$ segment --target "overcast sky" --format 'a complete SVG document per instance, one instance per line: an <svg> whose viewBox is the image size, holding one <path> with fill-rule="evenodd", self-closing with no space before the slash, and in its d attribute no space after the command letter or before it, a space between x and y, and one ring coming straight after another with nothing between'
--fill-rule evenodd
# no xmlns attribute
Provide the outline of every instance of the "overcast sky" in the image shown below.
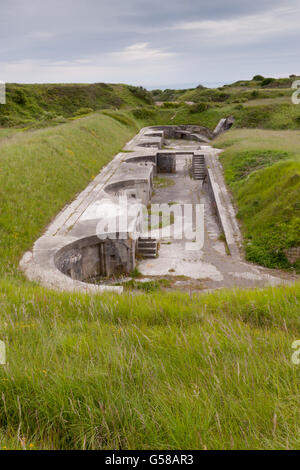
<svg viewBox="0 0 300 470"><path fill-rule="evenodd" d="M92 82L129 83L150 88L188 87L200 84L218 84L251 78L255 73L267 76L287 76L293 73L300 74L299 48L300 22L300 0L263 0L257 1L239 0L71 0L0 0L0 80L7 82L57 82Z"/></svg>

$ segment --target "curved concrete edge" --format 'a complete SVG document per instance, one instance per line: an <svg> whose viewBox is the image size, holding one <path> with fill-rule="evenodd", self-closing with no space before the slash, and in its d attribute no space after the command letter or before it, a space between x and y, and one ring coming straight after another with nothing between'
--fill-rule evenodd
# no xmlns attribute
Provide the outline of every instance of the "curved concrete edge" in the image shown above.
<svg viewBox="0 0 300 470"><path fill-rule="evenodd" d="M46 264L40 264L40 259L39 255L34 261L32 251L27 251L22 258L19 265L21 269L29 280L40 283L42 285L47 288L60 291L67 291L72 293L79 292L89 294L102 294L105 292L112 292L118 294L123 294L123 286L105 286L90 284L72 279L59 271L54 264L53 257L47 257L48 261Z"/></svg>
<svg viewBox="0 0 300 470"><path fill-rule="evenodd" d="M73 279L59 270L55 264L54 259L59 250L75 241L95 234L95 225L98 220L93 211L99 202L108 196L106 189L112 183L124 180L124 175L120 174L121 165L129 166L125 172L130 170L130 162L126 163L126 159L134 157L149 158L156 158L158 154L165 158L174 158L179 151L162 148L166 133L180 128L184 135L189 134L189 138L194 138L196 128L201 126L154 126L144 128L123 148L131 153L120 152L107 164L90 184L67 206L62 210L48 227L43 235L36 241L31 252L26 252L20 262L20 267L27 277L32 281L38 282L48 288L63 291L100 294L106 292L123 293L123 286L96 285ZM226 212L222 215L221 204L221 198L216 197L225 234L229 241L228 245L231 246L230 229L226 230L226 219L230 214ZM145 169L147 176L146 180L150 181L150 168ZM212 184L213 190L217 195L218 191L217 184ZM141 168L139 170L137 165L131 165L136 168L137 176L140 176ZM115 204L115 197L110 195L111 202ZM205 152L209 153L211 149L208 146Z"/></svg>
<svg viewBox="0 0 300 470"><path fill-rule="evenodd" d="M194 124L186 125L159 125L142 128L138 134L126 145L125 149L128 150L138 149L139 147L154 148L161 149L165 139L179 139L183 138L186 140L195 140L201 143L207 144L218 136L231 128L235 120L234 120L233 116L229 116L221 119L213 131L207 127Z"/></svg>

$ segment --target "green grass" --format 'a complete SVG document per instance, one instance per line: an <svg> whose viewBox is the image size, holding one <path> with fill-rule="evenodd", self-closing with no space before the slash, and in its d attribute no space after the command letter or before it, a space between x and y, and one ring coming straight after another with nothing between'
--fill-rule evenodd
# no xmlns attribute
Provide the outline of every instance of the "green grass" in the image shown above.
<svg viewBox="0 0 300 470"><path fill-rule="evenodd" d="M150 93L141 88L120 84L115 85L113 84L95 83L97 84L59 84L55 85L45 84L22 85L18 84L6 84L6 104L0 106L0 126L17 126L44 127L66 121L69 118L89 112L109 108L115 109L134 107L152 103L152 97Z"/></svg>
<svg viewBox="0 0 300 470"><path fill-rule="evenodd" d="M156 176L154 179L154 188L158 189L159 188L165 188L170 187L175 185L175 181L173 179L164 177L160 177Z"/></svg>
<svg viewBox="0 0 300 470"><path fill-rule="evenodd" d="M269 84L269 88L261 87L261 82L257 81L241 82L216 89L207 89L200 87L188 90L167 90L161 93L161 99L165 100L165 106L161 107L153 106L153 99L160 98L156 91L150 93L140 87L134 87L123 84L108 84L100 83L89 85L80 84L30 85L7 84L7 104L0 106L0 127L19 127L27 129L47 127L60 124L97 110L108 109L112 111L119 109L123 110L123 115L131 113L131 117L140 124L148 125L173 124L200 124L213 129L224 115L233 115L236 120L235 127L255 127L273 129L300 129L300 115L297 106L293 105L290 99L292 92L289 81L276 81ZM183 101L193 101L197 104L191 106L185 105Z"/></svg>
<svg viewBox="0 0 300 470"><path fill-rule="evenodd" d="M171 286L171 282L165 279L151 280L146 281L145 279L144 281L132 279L130 280L119 284L117 285L121 285L124 287L125 291L131 291L133 290L142 291L146 293L150 293L154 292L159 291L164 287L169 287Z"/></svg>
<svg viewBox="0 0 300 470"><path fill-rule="evenodd" d="M293 158L293 154L285 151L285 152L272 149L266 150L257 149L255 150L246 150L231 154L226 160L226 177L228 182L232 184L248 177L252 173L272 165L278 161L282 160L291 159Z"/></svg>
<svg viewBox="0 0 300 470"><path fill-rule="evenodd" d="M130 108L117 111L112 109L48 129L22 132L16 129L0 129L0 337L7 345L7 365L0 367L0 449L299 449L299 367L291 363L292 342L300 338L300 285L247 291L219 291L192 296L181 292L162 292L163 284L146 284L147 293L138 292L136 278L124 295L86 295L53 292L27 281L18 270L19 259L32 245L58 211L80 191L136 132L137 128L147 124L198 123L214 127L220 117L235 108L233 103L220 103L200 113L190 113L188 106L180 106L173 122L174 109L158 109L148 105L138 113L140 98L122 86L118 93ZM238 129L220 137L215 145L227 149L222 157L227 179L236 198L246 240L257 248L255 256L261 261L274 252L279 239L270 238L272 221L280 227L290 244L299 233L298 218L299 181L300 132ZM270 240L270 248L260 256L260 226ZM89 106L78 102L77 110ZM14 109L11 116L17 116L22 111ZM235 88L253 85L241 82ZM137 270L132 275L138 278L140 274Z"/></svg>
<svg viewBox="0 0 300 470"><path fill-rule="evenodd" d="M41 234L45 227L64 205L68 202L92 180L98 173L101 167L109 161L136 132L135 124L129 120L124 124L106 115L96 114L73 122L45 130L40 130L29 133L17 133L10 139L0 141L1 154L0 169L0 194L1 200L0 223L0 254L1 262L0 273L14 271L21 254L31 247L35 239Z"/></svg>
<svg viewBox="0 0 300 470"><path fill-rule="evenodd" d="M0 127L0 141L5 138L8 138L14 135L17 132L13 129L7 128L3 128L1 129Z"/></svg>
<svg viewBox="0 0 300 470"><path fill-rule="evenodd" d="M215 89L208 89L200 86L190 90L166 90L162 93L155 89L152 93L155 100L166 102L164 106L174 106L173 113L174 119L168 124L200 124L213 129L221 118L227 115L232 115L235 119L234 128L257 128L278 130L283 129L300 129L300 114L299 107L291 103L292 91L291 86L296 77L273 80L264 87L262 80L241 81ZM184 102L194 102L194 105L185 105Z"/></svg>
<svg viewBox="0 0 300 470"><path fill-rule="evenodd" d="M300 246L300 132L287 131L235 130L219 138L215 145L222 148L223 143L226 150L221 157L225 172L225 177L232 190L238 206L238 216L241 221L244 236L246 255L248 260L273 268L287 268L291 267L285 255L285 249ZM299 270L298 264L293 267Z"/></svg>
<svg viewBox="0 0 300 470"><path fill-rule="evenodd" d="M286 103L270 102L267 100L269 104L262 104L259 106L253 106L243 107L231 113L236 117L235 127L248 128L258 128L279 130L286 129L300 129L300 111L298 106L294 105L291 101Z"/></svg>
<svg viewBox="0 0 300 470"><path fill-rule="evenodd" d="M8 345L8 365L0 368L2 398L0 409L2 431L0 437L1 447L15 448L92 449L272 449L299 449L299 368L291 363L291 344L300 335L299 312L300 292L298 287L279 288L260 291L220 292L191 297L181 293L158 293L116 296L93 296L61 294L24 284L19 285L2 281L0 287L2 337Z"/></svg>

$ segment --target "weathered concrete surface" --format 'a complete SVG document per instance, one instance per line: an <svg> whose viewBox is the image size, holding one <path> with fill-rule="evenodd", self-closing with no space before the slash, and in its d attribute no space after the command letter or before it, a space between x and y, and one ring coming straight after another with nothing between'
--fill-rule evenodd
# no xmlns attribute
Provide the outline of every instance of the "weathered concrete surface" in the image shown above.
<svg viewBox="0 0 300 470"><path fill-rule="evenodd" d="M227 131L231 128L234 123L235 120L233 116L229 116L227 117L220 120L220 121L213 132L213 138L215 138L221 134Z"/></svg>
<svg viewBox="0 0 300 470"><path fill-rule="evenodd" d="M219 222L224 234L229 251L234 256L239 256L241 248L241 241L242 239L240 231L236 218L234 209L231 202L231 199L226 186L223 175L223 170L218 158L219 150L208 147L203 147L203 151L205 151L205 157L208 176L207 178L208 190L215 209Z"/></svg>
<svg viewBox="0 0 300 470"><path fill-rule="evenodd" d="M139 141L138 145L151 146L151 142L155 142L154 137L159 137L159 132L163 133L165 139L179 139L190 140L208 143L222 133L230 129L234 122L233 116L228 116L228 117L221 119L213 131L205 126L195 125L176 125L154 126L150 128L144 129L131 141L134 146ZM150 137L153 139L149 139L148 143L143 139ZM162 141L163 146L164 141Z"/></svg>
<svg viewBox="0 0 300 470"><path fill-rule="evenodd" d="M153 182L153 175L156 169L157 157L156 152L163 146L163 132L159 133L159 137L144 136L148 129L143 129L134 147L135 152L125 153L120 153L106 166L77 198L59 214L49 226L43 236L36 241L31 252L25 253L19 265L29 279L39 282L47 287L64 290L90 292L102 292L108 290L121 293L123 288L119 286L107 285L97 285L82 281L92 280L93 274L97 276L103 274L107 276L120 269L128 273L135 267L135 242L133 235L138 229L140 221L135 211L126 218L126 233L117 232L123 238L121 241L107 242L103 251L103 240L99 239L99 224L104 228L112 225L111 220L118 214L121 220L128 208L120 204L119 197L125 194L134 209L137 199L148 205L151 197ZM129 158L136 158L136 163L128 162ZM100 259L105 251L105 259ZM149 145L144 147L148 138Z"/></svg>
<svg viewBox="0 0 300 470"><path fill-rule="evenodd" d="M61 212L49 226L45 233L34 245L32 251L25 254L20 264L29 279L37 281L48 287L72 291L101 292L107 289L121 294L123 288L104 282L100 285L92 284L95 278L103 278L119 272L129 273L136 265L136 242L142 226L142 215L135 209L139 200L146 205L150 202L153 188L153 178L156 173L164 172L164 177L173 179L175 185L157 190L151 202L203 203L205 208L205 242L203 248L186 252L186 240L170 240L167 234L169 227L164 227L163 232L154 234L155 238L160 238L161 245L158 259L139 262L139 268L146 276L185 276L190 279L205 281L203 287L211 288L240 286L249 287L286 282L283 275L244 263L240 251L241 238L233 207L223 179L222 168L218 160L218 152L206 144L209 132L198 126L158 126L144 129L125 146L126 152L121 152L111 161L76 199ZM191 162L194 155L204 155L208 171L208 178L202 188L202 182L193 180L189 177ZM225 234L231 256L226 255L224 243L219 239L222 229ZM120 238L111 241L100 236L110 230ZM112 221L117 213L122 225L112 230ZM179 137L187 140L168 142L172 137ZM119 196L126 196L126 204L121 201ZM177 279L179 286L186 281ZM218 218L214 217L217 208ZM196 140L191 140L197 134Z"/></svg>
<svg viewBox="0 0 300 470"><path fill-rule="evenodd" d="M202 249L192 251L186 248L186 239L176 240L169 236L169 227L154 231L151 234L159 239L160 244L159 257L151 260L143 260L138 263L138 268L145 277L168 277L174 280L173 287L195 290L200 289L233 288L250 288L284 284L292 281L293 277L277 271L268 269L244 262L240 248L241 237L230 198L224 182L221 166L218 157L220 151L207 146L201 146L201 152L205 154L205 158L211 169L215 195L219 202L219 210L221 215L217 216L215 204L208 181L202 183L191 179L189 171L191 164L191 150L194 146L199 151L197 143L173 142L169 145L178 149L176 174L163 175L175 184L157 189L151 203L160 203L171 201L180 204L204 204L205 222L204 245ZM226 230L231 254L228 256L224 241L219 239L224 229Z"/></svg>

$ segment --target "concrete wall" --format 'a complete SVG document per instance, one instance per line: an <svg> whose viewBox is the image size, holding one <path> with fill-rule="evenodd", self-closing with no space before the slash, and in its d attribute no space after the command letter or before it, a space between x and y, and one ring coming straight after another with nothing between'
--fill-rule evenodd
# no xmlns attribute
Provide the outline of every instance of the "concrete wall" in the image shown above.
<svg viewBox="0 0 300 470"><path fill-rule="evenodd" d="M213 204L220 227L224 234L229 251L231 255L235 256L239 256L239 249L234 239L232 228L230 226L228 218L228 214L226 213L226 209L223 204L220 197L221 190L218 183L215 181L214 176L211 169L207 169L207 174L206 181L208 185L208 190Z"/></svg>
<svg viewBox="0 0 300 470"><path fill-rule="evenodd" d="M213 139L213 132L208 128L203 126L195 125L175 125L173 126L153 126L152 129L160 130L164 132L164 137L168 139L173 139L180 138L189 139L188 134L197 134L201 135L206 139Z"/></svg>
<svg viewBox="0 0 300 470"><path fill-rule="evenodd" d="M107 277L117 273L129 273L135 268L135 241L130 239L107 239L102 241L96 236L79 240L62 248L55 256L55 265L61 272L75 280L83 281L87 282L102 277Z"/></svg>
<svg viewBox="0 0 300 470"><path fill-rule="evenodd" d="M122 287L110 286L86 285L84 281L88 281L95 278L109 276L117 272L127 273L133 270L135 266L135 240L131 238L142 230L140 216L134 216L123 239L118 239L114 233L112 238L102 239L97 237L99 222L109 222L110 214L104 208L120 204L114 196L124 193L129 194L131 203L136 199L141 199L146 206L151 200L153 185L153 173L156 166L158 172L176 173L176 154L181 152L165 150L160 150L165 135L170 138L176 137L176 132L181 132L183 137L192 138L192 133L198 132L211 135L211 131L206 128L191 126L160 126L142 129L124 148L134 153L130 155L121 152L113 159L77 197L71 204L61 211L50 225L44 235L37 240L32 251L25 253L20 264L29 279L41 282L48 287L69 290L77 289L82 291L101 292L105 290L122 291ZM152 147L156 150L140 149L144 145ZM100 213L104 206L103 217Z"/></svg>
<svg viewBox="0 0 300 470"><path fill-rule="evenodd" d="M151 197L153 184L151 184L147 181L141 181L132 180L128 181L122 181L113 183L105 187L105 191L116 196L126 195L133 199L140 199L144 205L148 205Z"/></svg>
<svg viewBox="0 0 300 470"><path fill-rule="evenodd" d="M157 153L157 173L176 173L176 154L172 153Z"/></svg>
<svg viewBox="0 0 300 470"><path fill-rule="evenodd" d="M157 172L157 156L156 154L154 155L145 155L130 157L125 160L125 163L131 164L134 163L152 163L153 165L153 175L155 176Z"/></svg>

